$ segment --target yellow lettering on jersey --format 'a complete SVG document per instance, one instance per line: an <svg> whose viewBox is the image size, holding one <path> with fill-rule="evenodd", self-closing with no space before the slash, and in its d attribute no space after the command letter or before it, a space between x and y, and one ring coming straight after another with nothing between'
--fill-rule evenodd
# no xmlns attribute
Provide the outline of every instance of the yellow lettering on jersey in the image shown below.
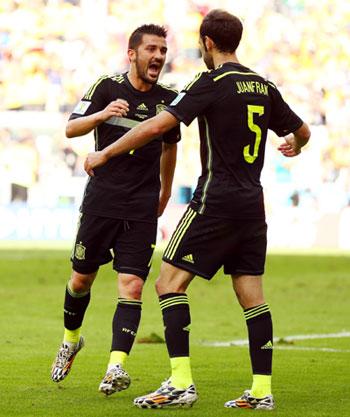
<svg viewBox="0 0 350 417"><path fill-rule="evenodd" d="M242 90L241 84L243 83L237 81L236 83L237 89L237 94L240 94L245 91Z"/></svg>
<svg viewBox="0 0 350 417"><path fill-rule="evenodd" d="M238 88L237 91L238 94L245 93L254 93L255 91L255 86L253 81L247 81L249 82L242 81L240 82L236 82Z"/></svg>
<svg viewBox="0 0 350 417"><path fill-rule="evenodd" d="M267 85L261 83L256 81L255 83L256 87L256 92L260 94L267 95L268 95L268 89Z"/></svg>
<svg viewBox="0 0 350 417"><path fill-rule="evenodd" d="M255 93L259 94L268 95L268 90L267 86L257 81L236 81L237 90L237 94L250 93Z"/></svg>

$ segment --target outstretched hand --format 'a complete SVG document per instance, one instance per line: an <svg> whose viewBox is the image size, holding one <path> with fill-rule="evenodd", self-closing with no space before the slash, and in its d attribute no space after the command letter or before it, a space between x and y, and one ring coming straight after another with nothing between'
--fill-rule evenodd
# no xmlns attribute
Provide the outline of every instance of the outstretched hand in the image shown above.
<svg viewBox="0 0 350 417"><path fill-rule="evenodd" d="M288 136L284 138L286 143L282 143L278 148L279 151L286 157L292 157L296 156L301 153L301 149L298 145L294 137L295 136Z"/></svg>
<svg viewBox="0 0 350 417"><path fill-rule="evenodd" d="M107 161L107 158L103 152L104 151L99 151L95 152L89 153L84 163L84 168L85 170L89 176L93 176L95 175L93 169L100 166L104 165Z"/></svg>

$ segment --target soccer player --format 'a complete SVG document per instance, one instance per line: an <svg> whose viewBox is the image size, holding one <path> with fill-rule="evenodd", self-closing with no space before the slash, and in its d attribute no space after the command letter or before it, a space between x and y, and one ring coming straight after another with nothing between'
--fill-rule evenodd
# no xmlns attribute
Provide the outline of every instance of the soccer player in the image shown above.
<svg viewBox="0 0 350 417"><path fill-rule="evenodd" d="M288 106L275 85L239 62L235 53L241 38L243 27L239 19L225 11L216 9L206 15L200 27L199 45L208 71L198 74L163 112L141 124L101 152L89 154L84 167L91 176L97 167L114 157L132 148L137 148L182 122L188 125L198 116L201 151L202 171L191 202L173 234L164 253L160 274L156 284L165 327L165 337L171 364L171 376L157 391L135 399L134 404L141 408L159 408L171 406L191 406L197 399L196 389L193 383L190 364L189 343L190 312L186 289L196 274L210 281L220 267L224 265L224 272L232 277L233 288L242 307L248 330L250 356L253 375L252 387L238 398L225 403L226 407L270 410L274 408L274 400L271 391L271 380L273 337L271 313L263 294L262 282L266 253L266 229L263 194L260 177L264 161L264 152L268 128L286 140L277 149L287 157L297 156L310 137L309 128Z"/></svg>
<svg viewBox="0 0 350 417"><path fill-rule="evenodd" d="M113 268L117 271L119 296L112 326L113 331L111 351L107 372L98 389L108 395L128 388L131 379L124 369L125 361L131 350L140 321L142 303L141 298L143 286L149 271L156 239L157 219L163 212L170 196L176 160L177 143L180 139L179 125L160 135L152 142L141 148L115 158L96 171L96 176L89 179L82 202L80 222L72 257L72 274L66 289L64 305L64 338L52 367L52 379L57 382L62 381L68 374L76 355L84 345L84 338L79 333L90 298L90 290L100 266L113 260ZM73 111L66 128L67 137L76 137L94 130L96 150L102 150L140 122L156 115L177 96L177 92L157 82L166 58L166 31L163 27L151 24L139 27L130 36L128 48L130 67L127 73L99 78L91 87Z"/></svg>

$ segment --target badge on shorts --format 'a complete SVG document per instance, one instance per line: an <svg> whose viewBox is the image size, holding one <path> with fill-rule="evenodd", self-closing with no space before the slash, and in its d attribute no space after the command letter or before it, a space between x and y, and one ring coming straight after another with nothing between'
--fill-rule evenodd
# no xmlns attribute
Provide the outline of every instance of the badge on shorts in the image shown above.
<svg viewBox="0 0 350 417"><path fill-rule="evenodd" d="M81 244L81 242L78 244L76 244L75 249L75 258L79 260L83 260L85 259L85 255L86 247Z"/></svg>

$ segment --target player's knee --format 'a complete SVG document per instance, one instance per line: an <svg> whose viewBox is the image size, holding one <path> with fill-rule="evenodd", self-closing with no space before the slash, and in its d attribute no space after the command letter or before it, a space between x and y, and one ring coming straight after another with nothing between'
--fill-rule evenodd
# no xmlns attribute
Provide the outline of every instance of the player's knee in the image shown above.
<svg viewBox="0 0 350 417"><path fill-rule="evenodd" d="M162 295L169 293L182 293L186 291L186 288L183 283L177 280L169 278L169 277L165 275L165 276L161 274L157 279L155 283L155 285L156 291L159 296Z"/></svg>
<svg viewBox="0 0 350 417"><path fill-rule="evenodd" d="M164 294L164 290L163 292L164 287L163 283L160 277L159 276L155 282L155 286L156 292L158 295L159 296Z"/></svg>
<svg viewBox="0 0 350 417"><path fill-rule="evenodd" d="M262 279L260 276L242 275L238 275L236 276L232 276L233 287L237 297L238 301L243 309L251 308L261 304L265 303L262 284Z"/></svg>
<svg viewBox="0 0 350 417"><path fill-rule="evenodd" d="M264 297L259 295L246 293L240 293L236 291L236 295L239 303L243 309L246 309L258 306L265 303Z"/></svg>
<svg viewBox="0 0 350 417"><path fill-rule="evenodd" d="M69 284L69 286L71 290L78 294L83 293L89 291L97 275L97 271L92 273L87 274L83 274L76 272L78 271L73 270L72 273Z"/></svg>
<svg viewBox="0 0 350 417"><path fill-rule="evenodd" d="M157 279L155 283L156 293L157 291L158 296L160 296L169 293L173 293L178 292L178 291L177 287L174 282L170 281L168 277L161 274Z"/></svg>
<svg viewBox="0 0 350 417"><path fill-rule="evenodd" d="M142 279L136 276L132 276L127 279L127 280L122 278L121 280L119 277L119 296L122 298L132 299L136 300L140 300L141 299L144 282Z"/></svg>
<svg viewBox="0 0 350 417"><path fill-rule="evenodd" d="M92 283L88 280L82 278L72 277L69 284L70 288L77 294L86 292L90 290Z"/></svg>
<svg viewBox="0 0 350 417"><path fill-rule="evenodd" d="M142 284L138 282L134 282L128 289L128 298L132 299L139 300L141 299L143 287L143 282Z"/></svg>
<svg viewBox="0 0 350 417"><path fill-rule="evenodd" d="M169 293L176 292L178 293L177 288L171 280L169 280L167 276L161 275L157 278L155 285L156 291L159 296Z"/></svg>

